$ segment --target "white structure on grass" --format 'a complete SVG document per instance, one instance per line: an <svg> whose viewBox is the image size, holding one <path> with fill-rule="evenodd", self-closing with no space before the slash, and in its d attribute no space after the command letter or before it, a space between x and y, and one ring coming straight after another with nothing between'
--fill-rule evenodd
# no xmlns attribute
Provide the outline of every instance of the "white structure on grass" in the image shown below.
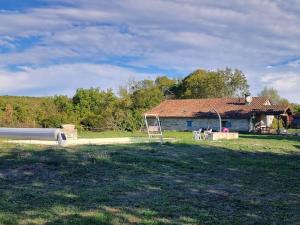
<svg viewBox="0 0 300 225"><path fill-rule="evenodd" d="M144 117L145 122L147 130L148 135L150 139L155 137L159 137L161 140L161 142L163 138L162 129L161 131L161 126L159 118L160 117L156 114L145 114Z"/></svg>
<svg viewBox="0 0 300 225"><path fill-rule="evenodd" d="M52 128L0 128L0 137L12 139L41 140L57 141L58 145L64 146L66 143L67 139L65 135L60 129Z"/></svg>

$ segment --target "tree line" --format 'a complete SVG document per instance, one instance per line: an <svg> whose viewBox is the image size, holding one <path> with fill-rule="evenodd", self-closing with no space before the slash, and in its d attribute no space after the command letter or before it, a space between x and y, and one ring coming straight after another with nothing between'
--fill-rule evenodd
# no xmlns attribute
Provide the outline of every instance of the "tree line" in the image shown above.
<svg viewBox="0 0 300 225"><path fill-rule="evenodd" d="M111 89L103 90L96 88L83 89L79 88L72 98L62 95L40 98L34 97L0 96L0 127L59 127L61 124L68 123L76 124L77 128L81 129L106 130L118 130L131 131L140 129L143 125L143 120L142 116L144 112L166 99L205 98L234 97L242 97L245 93L249 93L249 86L246 77L243 72L237 69L233 70L228 68L215 71L197 70L180 80L170 78L166 76L159 76L154 80L145 79L138 81L131 81L126 85L120 87L118 93L114 93ZM266 88L259 94L267 95L280 101L287 101L280 98L275 89L270 89ZM300 111L300 106L295 104L295 108Z"/></svg>

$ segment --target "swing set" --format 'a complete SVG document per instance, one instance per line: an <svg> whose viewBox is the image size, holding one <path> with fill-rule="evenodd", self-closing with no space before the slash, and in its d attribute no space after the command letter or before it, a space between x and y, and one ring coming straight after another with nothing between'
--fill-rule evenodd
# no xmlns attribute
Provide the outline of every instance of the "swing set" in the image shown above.
<svg viewBox="0 0 300 225"><path fill-rule="evenodd" d="M159 137L162 143L163 137L163 136L161 128L161 124L159 118L160 117L156 114L145 114L144 117L145 122L149 139L157 137Z"/></svg>

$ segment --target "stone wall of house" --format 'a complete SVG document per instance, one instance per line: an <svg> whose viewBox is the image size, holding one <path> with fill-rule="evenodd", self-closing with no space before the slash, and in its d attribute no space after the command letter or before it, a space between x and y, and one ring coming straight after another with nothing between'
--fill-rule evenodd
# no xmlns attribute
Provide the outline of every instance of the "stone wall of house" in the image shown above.
<svg viewBox="0 0 300 225"><path fill-rule="evenodd" d="M250 127L250 124L249 119L229 119L230 122L231 120L231 127L227 127L232 131L241 131L248 132Z"/></svg>
<svg viewBox="0 0 300 225"><path fill-rule="evenodd" d="M201 128L206 129L209 127L215 130L219 130L219 120L217 119L210 119L190 118L160 118L162 130L174 130L179 131L194 130L198 130ZM249 131L249 120L247 119L224 119L222 123L226 122L225 128L226 127L227 127L232 131Z"/></svg>

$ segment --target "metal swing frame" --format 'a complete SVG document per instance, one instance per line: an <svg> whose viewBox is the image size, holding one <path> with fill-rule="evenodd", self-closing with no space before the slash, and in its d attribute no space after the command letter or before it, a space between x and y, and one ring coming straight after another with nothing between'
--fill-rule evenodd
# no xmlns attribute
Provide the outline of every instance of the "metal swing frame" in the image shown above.
<svg viewBox="0 0 300 225"><path fill-rule="evenodd" d="M159 137L161 141L163 140L163 136L161 128L160 120L158 115L156 114L145 114L144 117L145 122L149 139L153 138L157 136ZM154 124L153 126L149 125L148 120L148 118L154 118ZM156 125L155 126L155 121L158 124Z"/></svg>
<svg viewBox="0 0 300 225"><path fill-rule="evenodd" d="M219 122L219 132L222 132L222 119L218 111L213 107L211 107L209 111L212 112L213 111L217 114Z"/></svg>

